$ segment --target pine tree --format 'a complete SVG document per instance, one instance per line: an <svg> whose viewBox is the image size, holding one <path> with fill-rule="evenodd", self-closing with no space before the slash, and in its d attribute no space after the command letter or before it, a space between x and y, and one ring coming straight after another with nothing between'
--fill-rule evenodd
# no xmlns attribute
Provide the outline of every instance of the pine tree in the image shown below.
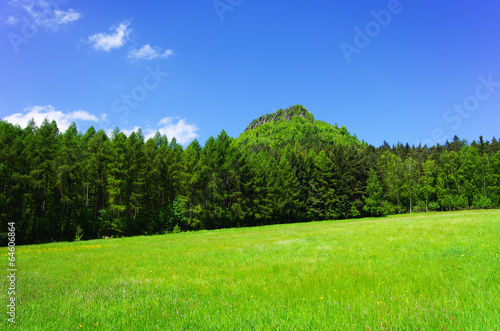
<svg viewBox="0 0 500 331"><path fill-rule="evenodd" d="M188 221L189 226L193 228L198 228L200 225L199 214L203 198L201 197L201 193L199 189L201 182L200 174L198 174L201 149L199 142L195 139L190 144L183 153L182 158L183 169L181 179L181 189L180 196L183 203L184 211L183 209L184 214Z"/></svg>
<svg viewBox="0 0 500 331"><path fill-rule="evenodd" d="M104 231L110 234L119 234L123 233L129 235L133 233L133 229L127 226L127 208L129 205L130 195L127 189L128 170L129 164L127 160L126 145L126 135L117 128L113 132L110 148L110 161L107 165L107 186L108 206L109 214L113 221L104 225Z"/></svg>
<svg viewBox="0 0 500 331"><path fill-rule="evenodd" d="M314 161L317 172L317 179L318 189L320 196L322 212L320 213L327 219L337 219L340 215L337 209L339 202L336 195L334 174L333 171L334 165L332 161L322 149L315 158Z"/></svg>
<svg viewBox="0 0 500 331"><path fill-rule="evenodd" d="M34 190L34 196L33 219L31 229L31 243L44 241L45 238L52 239L58 235L58 218L54 217L51 222L51 212L56 212L56 206L51 204L52 189L55 185L55 172L56 164L55 160L57 153L57 136L59 132L55 121L49 122L45 119L39 129L35 129L29 124L26 130L35 132L27 147L29 151L29 160L32 166L30 172L31 180Z"/></svg>
<svg viewBox="0 0 500 331"><path fill-rule="evenodd" d="M277 217L282 221L289 222L293 220L297 206L298 201L297 200L299 194L298 189L298 182L294 172L287 158L286 152L284 153L280 159L277 182L276 188L277 192L277 202L276 206L277 212Z"/></svg>
<svg viewBox="0 0 500 331"><path fill-rule="evenodd" d="M66 132L58 137L60 148L57 155L56 184L59 192L61 209L59 208L61 223L61 228L68 232L64 237L71 238L76 234L77 228L81 228L77 222L77 215L76 211L82 208L81 203L83 201L81 188L79 184L82 180L80 176L81 172L82 151L80 142L80 138L75 123L71 123Z"/></svg>
<svg viewBox="0 0 500 331"><path fill-rule="evenodd" d="M104 235L111 235L111 233L101 233L105 226L101 222L100 213L107 208L108 200L108 192L107 188L108 176L108 162L110 157L111 149L109 138L103 130L100 130L91 137L88 142L88 156L84 160L88 161L85 163L86 181L89 184L86 188L86 210L90 209L92 214L92 231L95 238Z"/></svg>
<svg viewBox="0 0 500 331"><path fill-rule="evenodd" d="M149 233L159 233L163 230L159 226L156 216L156 210L160 207L156 205L157 197L159 195L160 181L160 169L157 168L155 162L158 152L158 147L154 138L151 138L146 141L142 148L143 165L141 171L143 178L140 183L142 187L141 193L142 195L142 201L141 201L143 229Z"/></svg>
<svg viewBox="0 0 500 331"><path fill-rule="evenodd" d="M127 139L125 144L126 152L126 157L128 161L126 179L126 191L129 196L127 207L127 212L129 220L132 222L129 228L133 228L135 233L143 233L147 231L144 227L144 222L138 222L138 218L144 207L143 195L143 187L145 183L145 171L143 144L144 146L144 138L140 129L136 132L132 132Z"/></svg>

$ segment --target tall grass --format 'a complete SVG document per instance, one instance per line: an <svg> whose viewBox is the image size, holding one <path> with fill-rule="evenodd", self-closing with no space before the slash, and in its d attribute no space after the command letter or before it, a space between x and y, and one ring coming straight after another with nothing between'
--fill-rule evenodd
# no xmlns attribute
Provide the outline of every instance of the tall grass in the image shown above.
<svg viewBox="0 0 500 331"><path fill-rule="evenodd" d="M177 330L182 329L225 330L235 329L254 330L270 329L329 330L498 330L500 323L500 210L406 215L375 219L321 222L174 234L168 235L40 245L18 247L17 314L16 327L22 330L70 330L74 329L127 330ZM0 296L5 308L7 301L7 282L4 277ZM0 327L12 328L5 313ZM7 266L6 248L0 250Z"/></svg>

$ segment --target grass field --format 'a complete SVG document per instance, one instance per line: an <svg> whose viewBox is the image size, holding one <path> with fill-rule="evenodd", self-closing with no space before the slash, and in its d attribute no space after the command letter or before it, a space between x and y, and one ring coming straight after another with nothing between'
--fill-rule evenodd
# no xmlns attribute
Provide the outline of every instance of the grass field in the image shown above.
<svg viewBox="0 0 500 331"><path fill-rule="evenodd" d="M140 237L17 247L16 328L23 330L185 330L260 330L264 329L343 330L500 330L500 210L480 211L406 215L383 218L294 224ZM8 283L3 276L0 298L6 313ZM4 312L0 328L12 328ZM7 248L1 248L4 265L7 270Z"/></svg>

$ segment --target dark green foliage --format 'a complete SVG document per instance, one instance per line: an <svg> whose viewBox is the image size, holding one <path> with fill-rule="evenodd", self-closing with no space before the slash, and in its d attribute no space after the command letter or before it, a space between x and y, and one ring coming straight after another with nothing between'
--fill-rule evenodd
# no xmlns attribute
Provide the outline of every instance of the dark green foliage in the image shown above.
<svg viewBox="0 0 500 331"><path fill-rule="evenodd" d="M109 139L104 131L91 128L82 136L73 123L63 134L59 133L56 123L45 120L38 128L32 120L24 130L0 120L0 220L5 229L7 222L16 221L18 243L34 243L67 240L99 238L106 236L126 236L221 228L386 215L396 213L500 207L500 142L496 140L467 143L456 138L442 146L425 147L399 144L392 147L387 143L377 148L360 141L344 128L317 121L303 106L294 106L262 117L252 122L244 133L234 140L223 130L216 138L210 137L203 147L195 140L185 150L174 138L170 141L158 133L146 142L141 130L127 136L116 128Z"/></svg>
<svg viewBox="0 0 500 331"><path fill-rule="evenodd" d="M375 170L372 168L370 168L370 173L369 178L366 185L366 193L367 195L364 199L365 204L363 208L366 212L370 213L371 216L378 216L382 214L382 188L379 183Z"/></svg>

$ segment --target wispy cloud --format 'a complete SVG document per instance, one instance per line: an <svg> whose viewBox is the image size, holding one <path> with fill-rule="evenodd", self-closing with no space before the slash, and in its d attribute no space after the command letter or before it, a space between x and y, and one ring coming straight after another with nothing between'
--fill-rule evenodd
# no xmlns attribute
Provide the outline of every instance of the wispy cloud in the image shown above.
<svg viewBox="0 0 500 331"><path fill-rule="evenodd" d="M150 60L159 58L163 58L165 59L169 57L174 54L173 50L169 49L163 51L158 47L151 47L148 43L138 50L136 49L132 49L129 53L129 58L133 59L134 60L141 60L139 59Z"/></svg>
<svg viewBox="0 0 500 331"><path fill-rule="evenodd" d="M4 120L13 124L18 124L23 128L27 126L28 122L32 119L34 119L36 124L40 126L46 117L50 121L55 120L60 131L64 133L72 122L81 121L85 121L100 122L99 118L83 110L77 110L65 113L62 111L57 110L51 105L47 105L45 106L34 106L25 108L23 113L18 113L2 118ZM101 114L101 120L104 120L106 116Z"/></svg>
<svg viewBox="0 0 500 331"><path fill-rule="evenodd" d="M77 12L72 9L67 10L69 11L65 11L57 10L53 13L55 14L54 21L57 24L65 24L78 20L81 16L81 14Z"/></svg>
<svg viewBox="0 0 500 331"><path fill-rule="evenodd" d="M30 23L38 27L41 27L53 30L59 29L59 27L78 20L83 16L80 13L71 8L67 10L61 10L58 3L54 1L38 0L17 0L8 2L9 5L17 11L21 11L29 15ZM20 12L18 12L14 15L12 15L7 18L6 23L11 25L18 24Z"/></svg>
<svg viewBox="0 0 500 331"><path fill-rule="evenodd" d="M126 42L131 31L130 27L131 21L129 20L125 20L117 26L112 26L109 30L112 32L108 33L98 33L88 37L88 42L91 43L93 48L97 50L102 50L108 52L113 49L122 47Z"/></svg>

